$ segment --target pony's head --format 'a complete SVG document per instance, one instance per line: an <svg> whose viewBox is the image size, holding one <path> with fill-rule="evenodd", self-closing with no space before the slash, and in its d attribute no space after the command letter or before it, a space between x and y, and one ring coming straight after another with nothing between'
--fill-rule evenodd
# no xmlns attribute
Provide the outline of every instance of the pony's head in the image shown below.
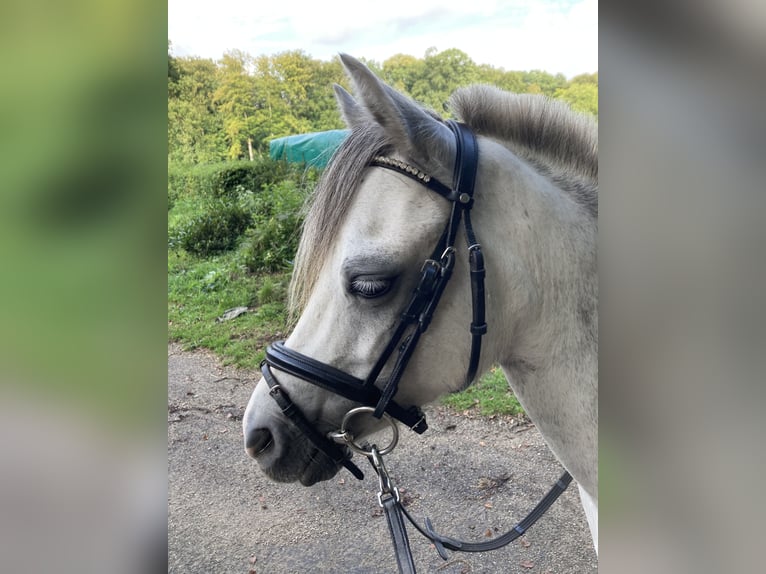
<svg viewBox="0 0 766 574"><path fill-rule="evenodd" d="M285 346L364 380L387 343L419 280L421 267L439 240L451 210L451 203L410 178L391 170L368 167L375 156L395 157L442 181L451 182L455 150L455 137L443 121L378 80L364 65L346 55L340 58L353 81L358 100L336 85L336 94L341 112L351 132L336 153L319 184L300 241L291 288L291 306L300 316ZM427 332L418 345L399 384L396 400L401 406L421 405L463 384L471 339L465 335L471 312L470 293L463 290L467 272L460 263ZM332 477L339 468L321 453L283 416L262 379L254 391L244 417L245 448L271 478L281 481L299 480L306 486ZM357 404L288 374L274 370L280 385L320 434L337 430L345 413ZM376 429L375 418L359 416L352 433L358 438ZM388 367L380 373L381 385L391 371Z"/></svg>
<svg viewBox="0 0 766 574"><path fill-rule="evenodd" d="M441 118L384 84L361 63L345 55L340 58L352 81L356 99L336 85L336 95L342 115L351 130L319 182L304 228L296 258L290 294L292 311L300 317L284 346L312 359L362 380L366 379L389 342L421 278L421 268L439 243L454 205L423 185L418 178L374 166L379 156L408 165L410 170L449 184L453 179L458 144L454 133ZM422 405L464 386L471 349L472 298L467 257L461 233L451 281L444 292L426 334L420 339L398 384L395 402L405 408ZM322 452L282 412L271 396L268 382L261 379L253 393L243 419L245 449L272 479L309 485L331 478L341 467ZM495 245L534 241L534 237L515 237L511 228L527 234L533 209L522 191L538 176L508 148L489 138L481 137L475 189L476 206L474 221L480 242L488 243L481 230L493 228ZM502 327L486 335L479 371L502 359L501 353L522 326L531 324L541 313L534 283L539 280L529 270L534 263L504 252L504 268L487 287L487 316L493 325L502 321ZM273 376L310 426L323 436L338 429L345 414L359 404L308 382L276 367ZM379 428L380 421L372 416L356 417L350 430L357 440ZM376 387L384 388L393 368L388 362L375 379ZM493 100L480 90L470 100L480 107ZM564 149L569 131L551 136ZM454 99L458 114L467 107ZM543 177L536 185L554 187ZM555 151L550 165L559 164ZM541 124L550 125L543 114Z"/></svg>

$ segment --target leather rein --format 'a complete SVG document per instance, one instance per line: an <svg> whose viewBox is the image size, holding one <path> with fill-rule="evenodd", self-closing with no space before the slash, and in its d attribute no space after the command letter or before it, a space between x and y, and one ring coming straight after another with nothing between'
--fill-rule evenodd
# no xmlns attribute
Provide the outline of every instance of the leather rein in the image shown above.
<svg viewBox="0 0 766 574"><path fill-rule="evenodd" d="M483 552L503 547L523 534L555 501L571 482L572 478L567 471L533 510L510 531L489 541L477 543L461 541L436 533L428 517L423 528L414 520L401 503L398 490L393 484L381 457L391 451L399 437L394 418L421 435L428 427L424 413L418 406L403 407L394 400L399 382L421 336L426 331L454 269L456 236L462 220L468 248L472 297L471 350L463 390L473 382L478 368L482 337L488 331L485 319L484 258L470 219L478 161L478 147L474 133L463 124L450 120L445 122L455 136L456 156L452 186L447 186L416 168L394 158L376 155L368 165L395 171L417 181L452 203L451 214L441 237L429 258L423 263L420 278L393 334L367 377L362 379L289 348L280 340L267 347L261 371L270 389L269 394L276 401L283 413L315 446L336 464L345 466L357 479L364 479L364 474L350 459L350 455L337 443L344 442L353 450L367 456L379 479L378 501L385 511L400 573L415 574L415 569L402 516L406 517L420 533L431 541L442 558L447 559L446 549L467 552ZM341 429L329 438L316 429L292 401L271 372L272 367L365 406L353 409L345 416ZM394 430L394 438L388 447L381 449L374 445L358 446L345 428L347 420L361 412L368 413L379 419L384 417ZM385 366L393 359L393 369L380 389L375 384Z"/></svg>

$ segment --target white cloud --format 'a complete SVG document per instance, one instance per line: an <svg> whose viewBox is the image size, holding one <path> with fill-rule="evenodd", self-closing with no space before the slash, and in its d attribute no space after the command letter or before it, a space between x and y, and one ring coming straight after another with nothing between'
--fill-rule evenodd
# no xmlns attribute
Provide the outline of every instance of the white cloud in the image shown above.
<svg viewBox="0 0 766 574"><path fill-rule="evenodd" d="M322 2L255 2L249 0L169 0L169 36L178 54L220 58L224 51L236 48L257 55L299 48L317 58L328 59L342 50L359 57L381 61L397 53L407 53L421 58L426 49L433 46L440 50L455 47L467 53L477 62L510 69L539 69L571 75L597 70L597 0L472 0L390 0L385 2L329 0Z"/></svg>

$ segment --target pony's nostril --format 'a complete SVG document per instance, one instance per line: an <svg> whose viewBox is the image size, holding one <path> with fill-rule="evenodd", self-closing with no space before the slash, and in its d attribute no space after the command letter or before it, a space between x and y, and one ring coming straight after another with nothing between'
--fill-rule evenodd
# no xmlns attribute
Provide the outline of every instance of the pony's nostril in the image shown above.
<svg viewBox="0 0 766 574"><path fill-rule="evenodd" d="M257 428L250 432L246 442L246 451L251 458L255 458L270 448L273 443L273 438L269 430L261 428Z"/></svg>

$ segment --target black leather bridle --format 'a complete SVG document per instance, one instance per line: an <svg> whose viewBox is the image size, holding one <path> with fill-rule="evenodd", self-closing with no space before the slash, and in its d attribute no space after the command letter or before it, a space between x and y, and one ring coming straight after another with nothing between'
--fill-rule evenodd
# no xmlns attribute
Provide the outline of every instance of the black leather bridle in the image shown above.
<svg viewBox="0 0 766 574"><path fill-rule="evenodd" d="M395 171L415 180L452 203L451 215L436 247L422 266L420 280L401 316L398 326L367 377L363 380L285 346L284 341L275 342L267 348L261 371L270 389L270 395L278 404L283 412L317 448L337 464L342 464L360 480L364 476L340 446L315 429L279 384L271 370L278 369L365 406L374 407L373 417L381 418L385 412L421 435L427 428L425 416L419 406L403 407L394 400L399 382L421 336L427 329L453 271L455 260L455 243L459 225L463 221L469 256L473 313L470 329L472 341L464 388L472 383L477 371L481 350L482 336L486 333L484 280L485 274L483 255L470 220L478 161L478 148L475 135L464 125L449 119L446 123L455 136L456 156L452 186L447 186L404 162L383 156L375 156L369 165ZM382 370L393 359L393 368L382 389L375 385Z"/></svg>

